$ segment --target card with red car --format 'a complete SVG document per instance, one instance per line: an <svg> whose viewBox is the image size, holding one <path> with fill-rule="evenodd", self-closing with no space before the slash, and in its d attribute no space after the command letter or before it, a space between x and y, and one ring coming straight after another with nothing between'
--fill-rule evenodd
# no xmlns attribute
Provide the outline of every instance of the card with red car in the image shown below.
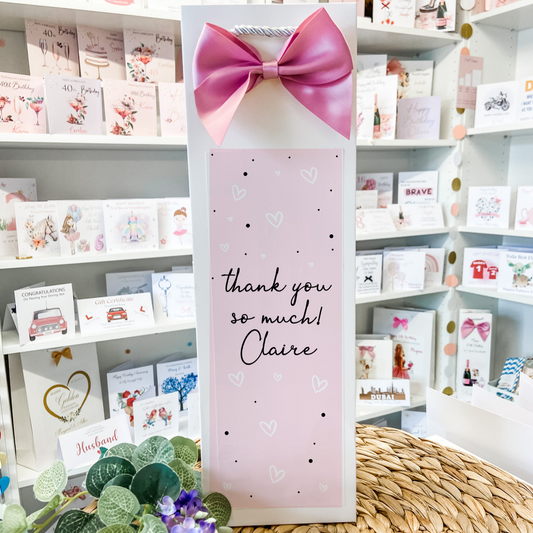
<svg viewBox="0 0 533 533"><path fill-rule="evenodd" d="M78 310L81 334L89 334L107 331L111 329L128 328L132 328L137 329L154 325L154 319L152 301L150 293L143 293L139 294L132 294L120 296L109 296L97 298L78 300Z"/></svg>

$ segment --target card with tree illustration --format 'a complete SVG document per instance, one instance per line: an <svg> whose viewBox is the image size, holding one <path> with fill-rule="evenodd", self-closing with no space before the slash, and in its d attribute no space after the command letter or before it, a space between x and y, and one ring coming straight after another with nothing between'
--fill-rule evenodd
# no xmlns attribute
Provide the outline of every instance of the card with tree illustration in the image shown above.
<svg viewBox="0 0 533 533"><path fill-rule="evenodd" d="M175 356L171 356L157 364L157 373L158 393L161 395L174 393L178 393L180 408L181 411L188 409L187 401L189 393L198 387L198 381L197 358L174 360Z"/></svg>
<svg viewBox="0 0 533 533"><path fill-rule="evenodd" d="M48 104L47 109L49 129L49 134L98 135L103 135L102 102L102 96L101 83L97 80L61 76L45 75L45 93Z"/></svg>
<svg viewBox="0 0 533 533"><path fill-rule="evenodd" d="M106 135L131 136L157 136L157 122L156 87L153 85L129 81L104 79L103 83L106 130Z"/></svg>
<svg viewBox="0 0 533 533"><path fill-rule="evenodd" d="M158 210L159 244L159 248L164 249L180 249L192 247L192 228L191 203L190 198L166 198L157 200Z"/></svg>

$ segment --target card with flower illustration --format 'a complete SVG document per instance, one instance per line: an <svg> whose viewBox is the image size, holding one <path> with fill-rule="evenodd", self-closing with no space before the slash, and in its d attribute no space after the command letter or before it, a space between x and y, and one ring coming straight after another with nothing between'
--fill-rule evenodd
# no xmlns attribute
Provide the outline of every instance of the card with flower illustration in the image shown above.
<svg viewBox="0 0 533 533"><path fill-rule="evenodd" d="M395 56L387 62L387 75L398 75L398 100L421 97L431 97L432 91L433 69L434 61L416 60L398 60Z"/></svg>
<svg viewBox="0 0 533 533"><path fill-rule="evenodd" d="M430 228L443 228L444 224L443 213L441 204L437 203L431 204L392 204L387 206L387 209L397 230L401 231Z"/></svg>
<svg viewBox="0 0 533 533"><path fill-rule="evenodd" d="M500 263L500 258L501 250L494 247L469 247L464 249L464 256L462 276L462 285L467 286L478 286L495 289L497 288Z"/></svg>
<svg viewBox="0 0 533 533"><path fill-rule="evenodd" d="M80 71L83 78L91 78L101 80L105 79L126 80L124 41L122 32L103 29L89 26L77 25L80 67Z"/></svg>
<svg viewBox="0 0 533 533"><path fill-rule="evenodd" d="M16 226L18 245L18 255L21 257L31 257L60 256L59 227L56 202L19 202L14 204L15 208Z"/></svg>
<svg viewBox="0 0 533 533"><path fill-rule="evenodd" d="M388 26L414 28L415 24L415 18L416 0L375 0L373 3L373 23Z"/></svg>
<svg viewBox="0 0 533 533"><path fill-rule="evenodd" d="M383 292L392 292L418 290L424 290L425 253L420 251L389 251L385 250L383 256Z"/></svg>
<svg viewBox="0 0 533 533"><path fill-rule="evenodd" d="M173 32L154 32L132 29L124 29L124 36L126 71L127 79L135 82L152 83L162 82L175 83L175 59L174 36Z"/></svg>
<svg viewBox="0 0 533 533"><path fill-rule="evenodd" d="M102 102L101 84L98 80L94 80L61 76L45 75L45 90L47 105L47 112L49 128L49 134L98 135L103 135Z"/></svg>
<svg viewBox="0 0 533 533"><path fill-rule="evenodd" d="M433 204L437 202L438 178L438 171L426 171L422 172L399 172L398 177L398 204Z"/></svg>
<svg viewBox="0 0 533 533"><path fill-rule="evenodd" d="M152 289L152 280L151 275L155 272L152 270L147 271L127 272L110 273L106 273L106 282L107 296L121 296L130 294L151 293Z"/></svg>
<svg viewBox="0 0 533 533"><path fill-rule="evenodd" d="M389 173L373 173L357 174L356 179L356 187L357 191L375 190L376 189L378 193L378 208L383 208L392 203L393 201L393 172Z"/></svg>
<svg viewBox="0 0 533 533"><path fill-rule="evenodd" d="M35 133L42 134L46 133L45 101L44 82L42 77L19 75L19 74L0 73L0 133Z"/></svg>
<svg viewBox="0 0 533 533"><path fill-rule="evenodd" d="M191 202L189 197L183 198L165 198L157 200L158 212L159 244L159 248L164 249L180 249L192 247L192 231Z"/></svg>
<svg viewBox="0 0 533 533"><path fill-rule="evenodd" d="M105 223L106 243L108 253L121 253L154 250L159 247L157 201L145 199L126 199L124 200L107 200L103 202Z"/></svg>
<svg viewBox="0 0 533 533"><path fill-rule="evenodd" d="M136 422L134 426L134 440L136 445L153 436L157 435L169 438L176 437L179 433L179 417L180 407L179 394L175 392L150 399L142 400L135 402L133 406L134 415Z"/></svg>
<svg viewBox="0 0 533 533"><path fill-rule="evenodd" d="M468 200L467 227L484 227L509 228L511 187L505 186L489 187L469 187L468 194Z"/></svg>
<svg viewBox="0 0 533 533"><path fill-rule="evenodd" d="M104 79L103 83L104 93L104 104L107 135L132 136L157 136L157 122L156 89L154 85L128 81Z"/></svg>
<svg viewBox="0 0 533 533"><path fill-rule="evenodd" d="M47 74L70 76L79 76L77 33L75 26L64 26L48 22L26 19L25 24L27 48L31 75L42 77Z"/></svg>
<svg viewBox="0 0 533 533"><path fill-rule="evenodd" d="M57 201L57 207L59 227L59 238L62 256L72 256L84 254L101 254L106 252L105 241L105 233L103 207L103 202L99 200L81 200L79 201Z"/></svg>
<svg viewBox="0 0 533 533"><path fill-rule="evenodd" d="M187 133L186 125L185 104L185 98L184 83L165 83L161 82L158 84L159 92L159 109L161 129L161 137L186 137Z"/></svg>
<svg viewBox="0 0 533 533"><path fill-rule="evenodd" d="M389 336L377 335L365 335L362 337L356 336L356 379L391 379L393 366L392 362L393 346L393 342Z"/></svg>
<svg viewBox="0 0 533 533"><path fill-rule="evenodd" d="M161 395L174 393L178 393L179 402L181 411L187 410L188 406L187 402L188 394L197 388L198 384L198 379L197 358L174 360L178 355L172 355L157 364L157 372L158 394Z"/></svg>
<svg viewBox="0 0 533 533"><path fill-rule="evenodd" d="M196 318L195 303L194 280L194 274L190 273L172 272L160 273L152 274L152 287L155 319L158 324L166 323L186 319L192 319Z"/></svg>
<svg viewBox="0 0 533 533"><path fill-rule="evenodd" d="M37 201L36 180L31 178L0 178L0 257L5 256L16 256L18 253L18 247L16 227L15 204L21 202Z"/></svg>

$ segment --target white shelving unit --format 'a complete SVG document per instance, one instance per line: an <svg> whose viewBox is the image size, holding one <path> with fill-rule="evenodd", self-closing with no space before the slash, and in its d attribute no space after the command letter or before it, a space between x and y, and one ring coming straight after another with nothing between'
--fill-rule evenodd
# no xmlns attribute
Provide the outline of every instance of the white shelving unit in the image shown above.
<svg viewBox="0 0 533 533"><path fill-rule="evenodd" d="M521 295L519 294L507 293L480 287L473 287L461 285L457 287L458 291L488 298L505 301L518 303L530 306L533 306L533 296Z"/></svg>
<svg viewBox="0 0 533 533"><path fill-rule="evenodd" d="M533 135L533 126L530 121L527 123L523 123L507 124L495 126L491 126L468 128L467 133L468 136L479 136L481 135L488 138L499 139L509 137L516 137Z"/></svg>
<svg viewBox="0 0 533 533"><path fill-rule="evenodd" d="M359 423L378 417L384 417L388 415L406 410L424 406L426 403L425 397L417 395L413 395L411 398L411 405L406 407L389 405L390 406L379 406L377 407L365 405L359 406L356 411L356 421Z"/></svg>
<svg viewBox="0 0 533 533"><path fill-rule="evenodd" d="M462 233L466 233L482 235L503 236L518 238L533 238L533 232L529 231L519 231L512 229L488 228L479 228L473 227L461 226L457 229Z"/></svg>
<svg viewBox="0 0 533 533"><path fill-rule="evenodd" d="M358 297L356 303L357 306L371 303L384 302L421 296L425 296L448 292L449 288L445 285L434 287L427 288L421 291L417 290L413 291L383 292L378 295L363 297Z"/></svg>
<svg viewBox="0 0 533 533"><path fill-rule="evenodd" d="M361 234L356 236L356 242L369 241L373 241L395 239L414 237L434 235L445 234L449 232L449 228L436 228L434 229L428 229L412 230L389 232L377 233Z"/></svg>
<svg viewBox="0 0 533 533"><path fill-rule="evenodd" d="M518 2L486 12L482 12L471 16L471 22L475 24L504 28L511 30L518 31L529 29L533 27L533 0L522 0Z"/></svg>

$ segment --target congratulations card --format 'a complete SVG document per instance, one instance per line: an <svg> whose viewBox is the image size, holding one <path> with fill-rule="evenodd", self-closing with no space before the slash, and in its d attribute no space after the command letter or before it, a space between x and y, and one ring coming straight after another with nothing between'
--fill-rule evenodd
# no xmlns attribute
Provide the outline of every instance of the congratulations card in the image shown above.
<svg viewBox="0 0 533 533"><path fill-rule="evenodd" d="M194 281L194 274L190 273L171 272L152 274L152 287L155 318L158 324L171 322L182 319L192 319L196 317L195 304Z"/></svg>
<svg viewBox="0 0 533 533"><path fill-rule="evenodd" d="M192 247L192 219L190 207L191 203L190 198L166 198L157 200L159 237L159 248L164 249L180 249Z"/></svg>
<svg viewBox="0 0 533 533"><path fill-rule="evenodd" d="M174 360L175 356L171 356L163 361L157 364L157 372L158 394L162 395L166 394L177 393L180 406L180 411L186 410L188 406L187 402L188 394L198 386L198 379L197 358Z"/></svg>
<svg viewBox="0 0 533 533"><path fill-rule="evenodd" d="M396 121L397 90L398 76L385 76L381 77L357 79L357 90L363 95L371 95L374 101L374 114L373 139L395 139Z"/></svg>
<svg viewBox="0 0 533 533"><path fill-rule="evenodd" d="M500 262L500 253L502 253L499 249L492 247L474 247L472 248L464 248L464 257L462 277L462 284L465 286L478 286L496 289L498 285L498 277Z"/></svg>
<svg viewBox="0 0 533 533"><path fill-rule="evenodd" d="M357 174L356 179L356 187L357 191L377 190L378 194L378 207L382 209L393 202L393 173L366 173L364 174Z"/></svg>
<svg viewBox="0 0 533 533"><path fill-rule="evenodd" d="M424 290L425 253L417 251L389 251L385 250L383 256L383 290L392 292L416 290Z"/></svg>
<svg viewBox="0 0 533 533"><path fill-rule="evenodd" d="M356 254L356 295L361 297L379 294L381 290L382 262L383 258L381 252L377 254Z"/></svg>
<svg viewBox="0 0 533 533"><path fill-rule="evenodd" d="M469 187L468 194L468 200L467 227L491 227L508 229L509 225L510 205L511 187L503 186L489 187Z"/></svg>
<svg viewBox="0 0 533 533"><path fill-rule="evenodd" d="M398 177L398 204L435 204L437 201L438 179L438 171L427 171L423 172L399 172Z"/></svg>
<svg viewBox="0 0 533 533"><path fill-rule="evenodd" d="M187 133L186 124L184 83L165 83L161 82L158 84L159 92L159 109L161 129L161 137L186 137Z"/></svg>
<svg viewBox="0 0 533 533"><path fill-rule="evenodd" d="M152 270L148 271L128 272L106 273L106 282L107 296L121 296L130 294L151 293L152 291L152 275L155 271Z"/></svg>
<svg viewBox="0 0 533 533"><path fill-rule="evenodd" d="M179 435L179 415L180 409L179 394L176 392L149 399L136 401L133 405L134 416L136 421L134 428L135 442L138 445L148 438L156 435L165 436L170 439L175 436Z"/></svg>

